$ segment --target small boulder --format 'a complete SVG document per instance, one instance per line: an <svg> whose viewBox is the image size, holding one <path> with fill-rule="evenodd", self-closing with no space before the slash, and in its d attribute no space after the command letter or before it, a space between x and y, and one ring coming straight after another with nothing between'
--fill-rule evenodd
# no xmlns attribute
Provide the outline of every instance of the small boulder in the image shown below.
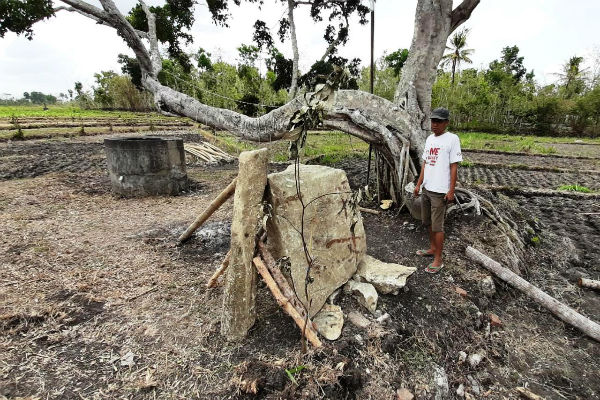
<svg viewBox="0 0 600 400"><path fill-rule="evenodd" d="M384 294L396 293L406 285L406 281L409 276L417 270L413 267L407 267L399 264L387 263L378 260L370 256L365 255L359 265L357 273L361 280L373 284L379 293Z"/></svg>
<svg viewBox="0 0 600 400"><path fill-rule="evenodd" d="M457 396L462 397L466 396L465 395L465 389L463 384L460 384L456 391Z"/></svg>
<svg viewBox="0 0 600 400"><path fill-rule="evenodd" d="M502 322L499 317L495 314L494 313L490 313L489 315L491 327L500 327L502 326Z"/></svg>
<svg viewBox="0 0 600 400"><path fill-rule="evenodd" d="M356 311L351 311L348 315L348 320L354 325L362 329L366 329L371 323L369 320L360 313Z"/></svg>
<svg viewBox="0 0 600 400"><path fill-rule="evenodd" d="M492 297L496 292L495 284L492 277L488 275L484 279L479 282L479 287L481 291L484 295L488 297Z"/></svg>
<svg viewBox="0 0 600 400"><path fill-rule="evenodd" d="M313 318L313 322L316 326L319 333L327 340L335 340L340 337L344 321L343 314L341 307L337 306L338 305L325 304L319 313Z"/></svg>
<svg viewBox="0 0 600 400"><path fill-rule="evenodd" d="M374 286L368 283L357 282L351 279L345 286L344 290L348 293L352 293L359 303L367 309L370 313L375 313L377 305L378 295L376 290Z"/></svg>
<svg viewBox="0 0 600 400"><path fill-rule="evenodd" d="M414 399L414 395L407 389L406 388L402 388L397 390L397 400L412 400Z"/></svg>
<svg viewBox="0 0 600 400"><path fill-rule="evenodd" d="M477 353L473 353L475 354L470 354L468 357L468 361L469 363L472 368L476 368L481 362L483 360L483 356Z"/></svg>
<svg viewBox="0 0 600 400"><path fill-rule="evenodd" d="M461 362L465 362L467 358L467 353L463 351L460 351L458 354L458 361Z"/></svg>

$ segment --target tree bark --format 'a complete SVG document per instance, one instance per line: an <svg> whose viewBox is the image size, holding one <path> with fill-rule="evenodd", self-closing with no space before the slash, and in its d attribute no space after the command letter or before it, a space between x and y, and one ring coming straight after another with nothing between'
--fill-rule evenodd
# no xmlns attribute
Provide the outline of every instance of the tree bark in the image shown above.
<svg viewBox="0 0 600 400"><path fill-rule="evenodd" d="M590 289L600 290L600 281L584 278L580 278L577 284L581 287L592 288Z"/></svg>
<svg viewBox="0 0 600 400"><path fill-rule="evenodd" d="M560 302L514 273L472 247L468 246L466 250L467 256L473 260L479 263L492 272L501 279L510 284L547 309L561 320L577 328L590 337L600 342L600 325L578 313L578 312Z"/></svg>
<svg viewBox="0 0 600 400"><path fill-rule="evenodd" d="M291 85L289 93L289 98L292 99L296 97L297 93L298 86L299 62L299 55L296 32L296 28L294 16L294 9L296 4L294 0L288 0L288 19L290 26L290 34L293 53L293 63L292 78Z"/></svg>

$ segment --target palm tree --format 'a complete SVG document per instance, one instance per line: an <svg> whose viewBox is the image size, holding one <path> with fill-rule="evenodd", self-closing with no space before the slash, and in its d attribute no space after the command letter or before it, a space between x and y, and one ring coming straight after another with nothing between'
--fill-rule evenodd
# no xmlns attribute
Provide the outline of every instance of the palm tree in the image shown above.
<svg viewBox="0 0 600 400"><path fill-rule="evenodd" d="M583 57L574 56L569 59L569 61L563 65L563 72L554 75L558 75L560 80L564 87L565 96L569 98L576 94L581 93L584 89L585 85L585 81L584 79L586 70L581 68L581 64L583 61Z"/></svg>
<svg viewBox="0 0 600 400"><path fill-rule="evenodd" d="M450 45L445 48L452 51L442 57L442 67L451 64L452 68L452 85L454 85L456 68L459 67L461 62L472 63L472 61L469 57L475 50L465 48L469 31L468 27L459 31L452 36L450 40Z"/></svg>

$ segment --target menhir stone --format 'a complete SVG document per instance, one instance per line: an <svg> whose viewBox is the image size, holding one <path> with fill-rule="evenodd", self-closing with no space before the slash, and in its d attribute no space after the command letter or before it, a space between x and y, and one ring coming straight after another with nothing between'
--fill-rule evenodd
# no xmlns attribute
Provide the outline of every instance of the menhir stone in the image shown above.
<svg viewBox="0 0 600 400"><path fill-rule="evenodd" d="M285 171L269 175L268 180L269 186L268 199L272 207L272 216L268 224L268 244L275 258L289 257L291 265L288 276L300 300L308 307L311 318L319 311L330 295L352 277L366 252L366 239L360 212L353 206L351 189L344 171L328 167L315 165L299 165L299 182L295 175L295 166L291 165ZM313 261L307 276L309 260ZM300 188L302 202L296 191Z"/></svg>

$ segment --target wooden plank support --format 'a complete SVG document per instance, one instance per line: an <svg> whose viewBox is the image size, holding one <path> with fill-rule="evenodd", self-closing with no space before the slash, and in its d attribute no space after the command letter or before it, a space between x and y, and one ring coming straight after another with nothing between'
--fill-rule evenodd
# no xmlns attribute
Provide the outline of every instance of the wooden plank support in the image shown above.
<svg viewBox="0 0 600 400"><path fill-rule="evenodd" d="M508 283L522 292L547 309L561 320L577 328L588 336L600 342L600 325L579 313L570 307L560 302L530 283L508 269L503 267L497 262L470 246L466 249L467 256L495 274L499 278Z"/></svg>
<svg viewBox="0 0 600 400"><path fill-rule="evenodd" d="M310 319L305 329L305 323L306 319L301 316L288 298L283 295L279 287L271 275L260 257L254 257L253 262L258 272L262 277L278 303L288 315L290 315L299 327L305 334L307 340L315 347L321 347L322 343L318 337L317 332L313 329Z"/></svg>
<svg viewBox="0 0 600 400"><path fill-rule="evenodd" d="M214 212L232 196L235 192L237 181L236 177L209 205L206 209L186 230L178 239L179 245L189 239L194 232L211 216Z"/></svg>

